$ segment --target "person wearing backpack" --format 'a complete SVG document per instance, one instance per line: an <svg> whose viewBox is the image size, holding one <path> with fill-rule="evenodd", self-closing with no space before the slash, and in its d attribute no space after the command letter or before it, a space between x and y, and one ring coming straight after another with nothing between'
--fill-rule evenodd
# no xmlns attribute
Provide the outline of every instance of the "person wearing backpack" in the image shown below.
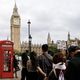
<svg viewBox="0 0 80 80"><path fill-rule="evenodd" d="M64 80L64 72L66 68L66 60L61 52L57 53L56 53L53 58L53 67L50 73L49 74L48 78L50 79L48 80Z"/></svg>
<svg viewBox="0 0 80 80"><path fill-rule="evenodd" d="M38 55L38 67L40 70L41 71L37 73L39 73L38 77L39 79L37 80L45 80L43 79L47 80L49 74L52 69L52 57L49 53L48 55L48 45L47 44L43 44L42 47L42 53L39 57Z"/></svg>

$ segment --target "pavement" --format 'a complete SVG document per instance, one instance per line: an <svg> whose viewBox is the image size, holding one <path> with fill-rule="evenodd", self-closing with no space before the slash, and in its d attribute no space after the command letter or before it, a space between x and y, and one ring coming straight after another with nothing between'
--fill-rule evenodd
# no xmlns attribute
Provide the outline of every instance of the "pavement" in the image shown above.
<svg viewBox="0 0 80 80"><path fill-rule="evenodd" d="M0 79L1 80L20 80L20 78L14 78L12 79Z"/></svg>
<svg viewBox="0 0 80 80"><path fill-rule="evenodd" d="M17 72L18 76L18 78L13 78L1 79L0 80L20 80L21 78L21 72L22 66L21 68L21 63L19 63L20 71Z"/></svg>

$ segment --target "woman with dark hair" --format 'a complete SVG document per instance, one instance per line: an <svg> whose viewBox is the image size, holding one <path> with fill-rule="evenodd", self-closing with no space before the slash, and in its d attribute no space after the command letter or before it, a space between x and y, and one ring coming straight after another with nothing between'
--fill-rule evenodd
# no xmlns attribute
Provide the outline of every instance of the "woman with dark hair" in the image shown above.
<svg viewBox="0 0 80 80"><path fill-rule="evenodd" d="M61 53L56 53L58 54L54 55L53 60L53 68L49 75L49 80L64 80L64 72L66 68L66 63L65 65L66 59L65 60L64 55L60 52Z"/></svg>
<svg viewBox="0 0 80 80"><path fill-rule="evenodd" d="M24 51L26 52L23 52L21 56L22 58L22 65L21 76L21 80L25 80L26 79L27 80L27 76L28 78L27 73L27 67L26 69L27 65L26 66L28 59L27 53L28 55L28 51Z"/></svg>
<svg viewBox="0 0 80 80"><path fill-rule="evenodd" d="M35 52L31 52L30 55L30 57L28 61L27 62L27 66L28 76L28 80L38 80L37 73L37 54Z"/></svg>

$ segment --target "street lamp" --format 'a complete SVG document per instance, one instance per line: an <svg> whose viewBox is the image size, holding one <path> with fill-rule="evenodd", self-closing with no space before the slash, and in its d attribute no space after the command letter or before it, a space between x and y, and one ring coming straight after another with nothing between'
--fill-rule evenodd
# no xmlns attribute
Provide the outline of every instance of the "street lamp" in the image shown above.
<svg viewBox="0 0 80 80"><path fill-rule="evenodd" d="M29 43L28 50L29 48L29 53L31 53L31 43L32 39L30 31L30 25L31 23L29 19L27 23L28 23L28 35Z"/></svg>
<svg viewBox="0 0 80 80"><path fill-rule="evenodd" d="M30 34L29 39L29 53L31 53L31 44L32 38Z"/></svg>

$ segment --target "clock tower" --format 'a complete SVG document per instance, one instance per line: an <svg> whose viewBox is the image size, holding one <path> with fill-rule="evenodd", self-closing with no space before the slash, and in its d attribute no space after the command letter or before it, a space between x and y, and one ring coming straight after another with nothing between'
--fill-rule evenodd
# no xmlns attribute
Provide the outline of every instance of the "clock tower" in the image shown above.
<svg viewBox="0 0 80 80"><path fill-rule="evenodd" d="M19 51L21 51L20 38L20 31L21 21L20 17L18 13L18 9L16 5L16 2L13 9L13 11L10 22L11 26L10 25L11 29L11 41L14 42L14 50L21 52Z"/></svg>

